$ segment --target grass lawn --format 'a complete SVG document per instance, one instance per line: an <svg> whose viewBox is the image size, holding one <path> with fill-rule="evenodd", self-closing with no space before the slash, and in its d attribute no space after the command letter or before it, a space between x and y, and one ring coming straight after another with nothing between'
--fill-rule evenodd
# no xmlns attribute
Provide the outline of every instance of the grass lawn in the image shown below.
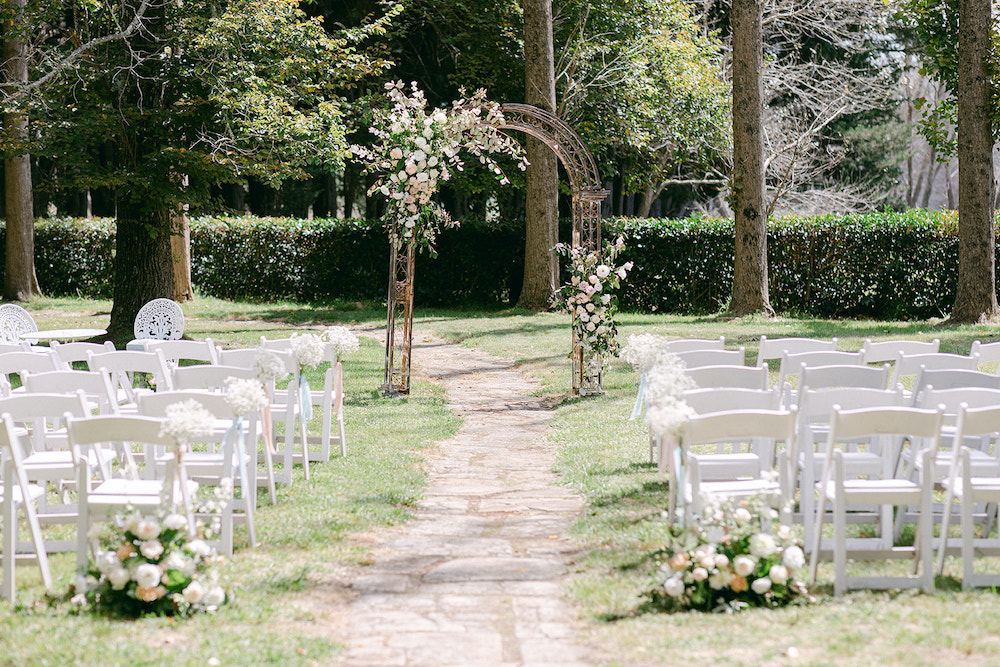
<svg viewBox="0 0 1000 667"><path fill-rule="evenodd" d="M665 488L648 459L647 432L641 423L627 421L639 382L624 362L614 361L604 379L605 396L570 399L569 322L566 315L422 310L417 307L417 335L427 332L518 361L523 369L541 378L545 394L562 395L551 437L562 445L557 472L586 498L589 507L573 530L582 547L572 591L584 620L585 640L601 648L611 665L668 664L695 661L731 664L995 664L1000 662L1000 602L994 591L957 592L958 562L950 559L936 594L856 592L837 600L829 596L831 569L822 568L818 605L780 610L755 610L732 616L638 614L640 592L648 584L650 553L662 543ZM436 387L416 379L409 398L381 397L383 349L370 337L346 363L348 456L313 466L313 481L279 488L279 503L271 508L263 495L258 517L259 549L239 548L226 571L238 585L235 603L213 616L177 622L162 618L120 623L74 615L64 598L44 599L34 568L19 568L19 605L0 608L0 664L142 664L167 661L173 664L202 664L215 655L225 664L300 663L327 659L339 649L335 637L318 636L312 615L297 603L297 595L340 566L365 561L364 549L345 537L371 528L403 522L421 489L423 451L458 428ZM933 322L887 322L624 315L620 334L655 332L685 337L726 338L728 346L746 345L748 363L753 363L758 336L838 336L840 349L858 349L865 338L940 338L942 351L967 353L972 340L993 341L1000 337L997 328L941 326ZM252 345L260 335L286 337L296 328L342 323L373 331L384 326L385 310L350 304L311 307L295 304L236 304L205 298L184 306L190 338L211 337L225 344ZM106 326L110 302L41 299L28 305L40 328ZM72 555L52 557L58 593L65 592L72 575Z"/></svg>

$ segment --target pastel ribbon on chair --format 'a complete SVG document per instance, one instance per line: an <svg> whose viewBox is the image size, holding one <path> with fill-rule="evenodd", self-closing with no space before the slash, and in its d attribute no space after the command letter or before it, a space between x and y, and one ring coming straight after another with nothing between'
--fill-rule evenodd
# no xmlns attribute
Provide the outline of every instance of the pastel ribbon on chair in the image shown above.
<svg viewBox="0 0 1000 667"><path fill-rule="evenodd" d="M297 377L299 388L299 394L302 413L303 421L307 422L312 419L313 413L312 399L310 386L307 378L300 372Z"/></svg>
<svg viewBox="0 0 1000 667"><path fill-rule="evenodd" d="M227 445L233 444L232 450L238 462L238 471L240 482L241 498L246 499L249 480L246 465L246 454L243 430L242 416L236 415L233 420L232 424L226 432L223 441L223 451Z"/></svg>
<svg viewBox="0 0 1000 667"><path fill-rule="evenodd" d="M344 394L343 389L343 368L341 362L337 361L334 367L334 389L335 395L334 414L341 416L343 409L343 398Z"/></svg>
<svg viewBox="0 0 1000 667"><path fill-rule="evenodd" d="M647 373L642 373L635 403L629 420L631 421L636 419L641 415L644 403L644 396L647 380Z"/></svg>

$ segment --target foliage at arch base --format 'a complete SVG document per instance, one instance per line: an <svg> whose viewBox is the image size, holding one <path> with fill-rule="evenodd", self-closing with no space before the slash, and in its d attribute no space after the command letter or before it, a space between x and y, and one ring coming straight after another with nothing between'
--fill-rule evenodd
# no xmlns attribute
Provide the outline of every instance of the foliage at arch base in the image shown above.
<svg viewBox="0 0 1000 667"><path fill-rule="evenodd" d="M776 525L777 512L758 499L715 501L707 502L702 518L686 528L675 528L671 543L662 551L658 568L652 576L653 582L645 594L646 606L654 610L671 612L689 610L731 613L754 607L779 607L794 603L803 604L814 601L802 579L807 564L801 546L789 525Z"/></svg>
<svg viewBox="0 0 1000 667"><path fill-rule="evenodd" d="M616 315L618 311L618 299L614 293L632 268L632 262L616 265L615 260L625 247L623 236L599 249L591 250L558 243L553 249L570 260L570 281L554 292L553 301L555 307L563 309L572 316L574 348L569 357L582 354L582 358L573 361L581 367L582 375L577 389L581 395L601 394L601 375L609 357L614 356L618 350Z"/></svg>
<svg viewBox="0 0 1000 667"><path fill-rule="evenodd" d="M96 527L91 537L97 548L89 568L78 577L73 603L86 610L113 618L135 618L148 615L188 617L198 613L215 612L230 599L220 580L220 569L224 560L206 541L213 533L200 525L197 534L191 536L187 518L181 514L161 512L154 517L134 513L105 530Z"/></svg>
<svg viewBox="0 0 1000 667"><path fill-rule="evenodd" d="M484 89L455 101L449 109L436 108L428 110L425 97L414 81L408 94L402 81L385 83L386 94L392 106L388 111L375 111L375 120L370 130L377 140L368 146L351 146L351 155L366 165L366 173L378 176L368 195L382 194L388 203L385 219L391 246L398 249L407 244L426 250L435 257L434 241L439 230L455 224L433 199L442 181L449 181L455 171L463 171L465 166L461 154L471 155L490 170L502 184L510 183L491 155L504 154L514 158L523 171L527 166L522 149L512 138L499 131L505 123L499 104L487 100Z"/></svg>

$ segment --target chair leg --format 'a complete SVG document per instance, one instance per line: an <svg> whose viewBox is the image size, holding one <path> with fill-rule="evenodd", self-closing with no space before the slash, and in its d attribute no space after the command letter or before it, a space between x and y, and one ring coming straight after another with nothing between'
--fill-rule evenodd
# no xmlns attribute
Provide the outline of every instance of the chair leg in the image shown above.
<svg viewBox="0 0 1000 667"><path fill-rule="evenodd" d="M961 501L961 520L962 548L961 546L963 568L962 589L966 590L972 587L974 576L974 527L972 517L973 498L969 497L968 488L963 490Z"/></svg>
<svg viewBox="0 0 1000 667"><path fill-rule="evenodd" d="M16 548L18 531L15 505L13 501L13 486L10 462L4 462L3 467L3 487L4 491L3 504L3 521L2 525L3 535L2 541L3 549L3 578L0 587L0 597L10 600L14 600L15 584Z"/></svg>
<svg viewBox="0 0 1000 667"><path fill-rule="evenodd" d="M847 560L846 537L846 504L842 494L837 494L834 498L834 566L835 572L834 595L839 597L847 591L846 579L846 564Z"/></svg>
<svg viewBox="0 0 1000 667"><path fill-rule="evenodd" d="M809 546L810 552L810 585L814 585L816 581L818 571L819 555L822 539L822 531L824 518L826 510L826 499L825 494L821 491L819 500L816 504L816 513L814 521L814 528L812 536L812 542Z"/></svg>

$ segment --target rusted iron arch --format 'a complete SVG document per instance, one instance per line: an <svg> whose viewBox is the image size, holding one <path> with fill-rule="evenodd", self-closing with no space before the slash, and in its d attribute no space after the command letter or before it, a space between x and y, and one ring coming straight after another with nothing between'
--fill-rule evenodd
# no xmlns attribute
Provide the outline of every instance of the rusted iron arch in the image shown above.
<svg viewBox="0 0 1000 667"><path fill-rule="evenodd" d="M593 191L603 191L603 186L594 159L577 133L561 119L546 110L524 104L509 103L502 105L505 123L501 130L518 130L540 140L552 149L563 163L569 177L571 188L574 192Z"/></svg>

